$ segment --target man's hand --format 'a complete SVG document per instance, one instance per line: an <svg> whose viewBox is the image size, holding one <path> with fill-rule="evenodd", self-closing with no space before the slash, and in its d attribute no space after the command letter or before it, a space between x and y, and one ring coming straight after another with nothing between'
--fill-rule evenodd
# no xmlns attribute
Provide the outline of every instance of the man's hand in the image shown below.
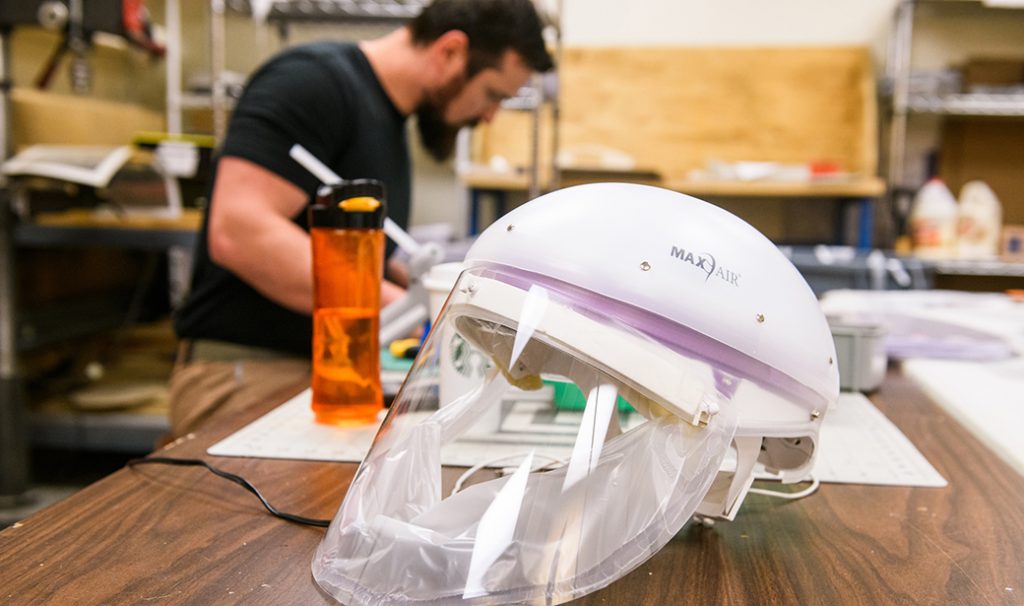
<svg viewBox="0 0 1024 606"><path fill-rule="evenodd" d="M400 298L405 294L405 290L401 287L392 282L386 280L382 282L381 297L381 306L383 307Z"/></svg>

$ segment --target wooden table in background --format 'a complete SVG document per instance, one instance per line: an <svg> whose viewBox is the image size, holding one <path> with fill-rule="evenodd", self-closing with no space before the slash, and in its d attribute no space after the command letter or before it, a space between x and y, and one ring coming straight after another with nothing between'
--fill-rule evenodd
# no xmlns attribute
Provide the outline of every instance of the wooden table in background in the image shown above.
<svg viewBox="0 0 1024 606"><path fill-rule="evenodd" d="M871 249L874 229L874 201L885 193L886 183L878 177L862 177L849 180L823 180L810 182L762 181L728 181L709 179L664 179L646 169L635 171L600 171L564 170L559 183L559 188L587 183L602 182L627 182L653 185L710 200L721 198L754 199L773 198L789 199L812 198L835 199L843 205L854 204L856 209L856 246L861 249ZM481 217L481 207L485 200L490 200L493 205L493 216L499 217L509 211L508 195L513 192L526 192L529 188L529 176L524 173L507 173L478 168L459 174L459 182L470 191L468 226L469 235L477 235L484 227ZM837 235L846 233L845 212L838 212L836 230ZM541 191L551 190L551 183L541 183Z"/></svg>
<svg viewBox="0 0 1024 606"><path fill-rule="evenodd" d="M735 522L691 526L649 561L610 586L573 603L591 605L764 604L1024 604L1024 480L894 370L871 400L891 418L950 483L945 489L827 484L810 497L793 503L751 494ZM68 604L333 604L332 599L316 587L309 564L324 530L287 523L267 515L251 494L200 469L145 466L122 470L0 534L0 602L13 605ZM288 393L270 396L245 417L214 427L160 453L171 457L201 457L252 480L276 506L286 511L317 518L332 518L357 467L351 464L209 457L204 450L285 399Z"/></svg>

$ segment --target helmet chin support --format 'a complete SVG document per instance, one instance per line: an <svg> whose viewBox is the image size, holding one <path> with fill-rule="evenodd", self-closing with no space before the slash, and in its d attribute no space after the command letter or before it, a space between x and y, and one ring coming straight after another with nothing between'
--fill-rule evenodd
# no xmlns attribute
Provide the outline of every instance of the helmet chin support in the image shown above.
<svg viewBox="0 0 1024 606"><path fill-rule="evenodd" d="M739 425L732 443L736 462L726 461L695 514L733 521L759 469L769 472L786 485L807 480L813 466L818 432L820 428L821 416L813 406L803 407L748 380L733 396L732 401L741 412L757 407L775 410L783 422L754 421Z"/></svg>
<svg viewBox="0 0 1024 606"><path fill-rule="evenodd" d="M699 515L733 520L748 492L754 479L754 470L761 450L762 438L758 436L735 436L733 442L737 455L735 471L720 470L695 513Z"/></svg>

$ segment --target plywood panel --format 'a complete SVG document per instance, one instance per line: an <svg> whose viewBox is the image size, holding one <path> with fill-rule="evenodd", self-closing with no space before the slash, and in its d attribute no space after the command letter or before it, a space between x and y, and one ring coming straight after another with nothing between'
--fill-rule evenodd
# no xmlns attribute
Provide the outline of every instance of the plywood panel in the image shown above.
<svg viewBox="0 0 1024 606"><path fill-rule="evenodd" d="M869 53L863 48L766 48L608 47L565 49L560 70L562 114L560 122L561 149L569 150L603 146L629 153L638 166L656 168L666 180L683 178L692 169L705 167L709 160L763 160L798 163L817 161L836 162L846 171L874 176L877 167L876 112L874 81ZM529 141L522 117L505 114L484 137L488 142L477 146L478 158L485 160L495 153L519 160L523 143Z"/></svg>

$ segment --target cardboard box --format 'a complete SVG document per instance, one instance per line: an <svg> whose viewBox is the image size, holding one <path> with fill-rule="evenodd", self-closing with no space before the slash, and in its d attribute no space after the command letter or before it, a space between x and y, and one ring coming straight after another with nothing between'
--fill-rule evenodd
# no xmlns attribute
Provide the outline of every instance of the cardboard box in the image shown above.
<svg viewBox="0 0 1024 606"><path fill-rule="evenodd" d="M1024 58L974 58L969 60L963 71L965 89L970 93L974 87L1009 87L1017 85L1024 85Z"/></svg>
<svg viewBox="0 0 1024 606"><path fill-rule="evenodd" d="M1024 225L1005 225L1002 231L1000 254L1002 260L1010 262L1024 262Z"/></svg>
<svg viewBox="0 0 1024 606"><path fill-rule="evenodd" d="M950 118L944 121L940 154L940 175L956 196L967 181L978 179L984 180L995 192L1003 207L1003 224L1024 224L1024 153L1024 121L1011 118Z"/></svg>

